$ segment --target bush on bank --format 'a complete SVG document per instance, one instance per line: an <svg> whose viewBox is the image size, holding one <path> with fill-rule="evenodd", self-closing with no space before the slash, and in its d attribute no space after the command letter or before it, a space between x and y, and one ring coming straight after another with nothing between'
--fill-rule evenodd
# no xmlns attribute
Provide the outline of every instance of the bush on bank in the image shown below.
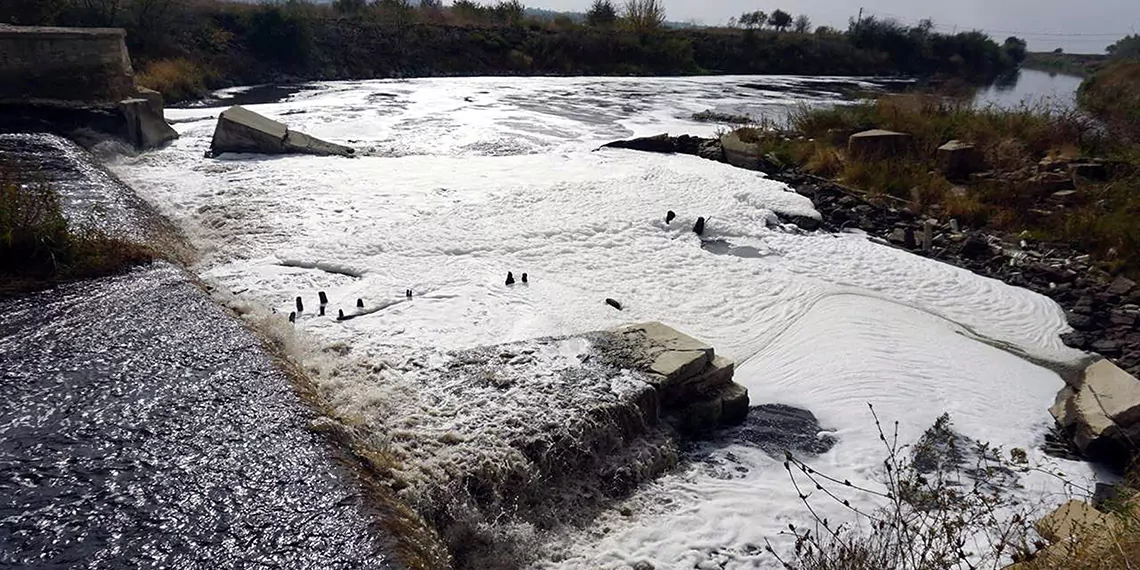
<svg viewBox="0 0 1140 570"><path fill-rule="evenodd" d="M63 213L59 195L46 184L18 182L6 167L0 167L0 295L29 291L59 282L108 275L153 259L153 253L145 247L110 236L91 228L73 228Z"/></svg>

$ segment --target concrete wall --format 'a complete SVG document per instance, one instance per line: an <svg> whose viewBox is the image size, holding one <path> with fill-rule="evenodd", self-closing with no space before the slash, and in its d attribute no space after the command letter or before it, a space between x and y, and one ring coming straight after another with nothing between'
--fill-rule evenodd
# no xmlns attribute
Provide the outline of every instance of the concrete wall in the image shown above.
<svg viewBox="0 0 1140 570"><path fill-rule="evenodd" d="M125 32L120 29L95 29L25 27L0 25L0 101L50 100L88 103L115 102L133 96L133 73L124 40Z"/></svg>

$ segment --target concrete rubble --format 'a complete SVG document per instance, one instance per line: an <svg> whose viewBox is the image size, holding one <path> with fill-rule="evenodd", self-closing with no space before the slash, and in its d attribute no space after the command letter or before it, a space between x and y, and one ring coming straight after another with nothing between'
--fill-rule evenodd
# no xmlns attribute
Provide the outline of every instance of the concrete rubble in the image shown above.
<svg viewBox="0 0 1140 570"><path fill-rule="evenodd" d="M335 156L353 156L355 151L349 147L324 141L290 129L284 124L265 117L240 106L233 106L220 114L211 144L211 157L225 153L296 154L328 155Z"/></svg>

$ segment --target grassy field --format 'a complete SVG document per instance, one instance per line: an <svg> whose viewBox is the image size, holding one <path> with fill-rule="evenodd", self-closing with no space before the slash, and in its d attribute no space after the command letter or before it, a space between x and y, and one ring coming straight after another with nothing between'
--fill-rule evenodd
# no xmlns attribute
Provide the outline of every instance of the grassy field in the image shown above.
<svg viewBox="0 0 1140 570"><path fill-rule="evenodd" d="M1023 63L1023 67L1042 71L1053 72L1084 77L1091 75L1107 61L1107 56L1095 54L1071 54L1047 52L1030 52Z"/></svg>

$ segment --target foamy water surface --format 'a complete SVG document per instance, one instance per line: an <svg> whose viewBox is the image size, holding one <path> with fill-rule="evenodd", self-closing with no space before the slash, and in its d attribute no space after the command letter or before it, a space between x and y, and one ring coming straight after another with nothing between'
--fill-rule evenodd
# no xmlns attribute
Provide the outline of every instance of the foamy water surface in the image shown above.
<svg viewBox="0 0 1140 570"><path fill-rule="evenodd" d="M1045 297L871 242L860 234L802 233L780 225L775 214L816 215L809 200L763 175L688 156L667 156L597 148L614 139L665 132L710 135L721 127L689 120L699 110L778 115L794 104L835 104L841 82L766 77L710 78L478 78L316 84L282 102L250 107L307 133L359 149L360 158L232 156L203 159L220 108L167 110L182 138L165 149L111 164L116 173L185 229L203 254L197 269L233 305L257 314L280 329L298 294L311 303L296 325L301 343L316 349L339 343L352 347L351 358L397 363L402 356L591 330L656 319L707 341L738 363L737 380L749 387L753 403L785 403L812 410L839 444L808 463L841 479L874 486L884 454L866 405L872 402L884 421L899 421L903 441L912 441L945 411L966 436L1001 446L1026 448L1032 461L1082 480L1092 477L1086 466L1046 458L1035 450L1052 422L1047 410L1062 382L1057 374L973 338L999 340L1045 361L1066 363L1081 357L1057 338L1067 327L1061 308ZM626 502L634 517L605 513L590 527L539 537L540 566L567 568L623 567L643 560L661 567L753 568L777 564L761 550L767 537L782 547L779 530L808 519L779 459L752 448L737 446L715 451L743 468L729 474L693 464L650 484ZM432 391L432 381L394 364L373 377L336 377L323 384L337 406L380 421L405 409L392 397ZM709 219L705 238L756 249L750 257L713 254L689 229L699 215ZM1031 473L1022 479L1025 494L1060 503L1060 481ZM365 299L367 315L345 322L314 316L317 290L328 291L331 312L355 313L355 299ZM530 285L508 288L502 283L507 271L530 274ZM602 301L619 299L627 310L618 313ZM837 505L822 515L850 519ZM667 209L679 215L670 226L663 222Z"/></svg>

